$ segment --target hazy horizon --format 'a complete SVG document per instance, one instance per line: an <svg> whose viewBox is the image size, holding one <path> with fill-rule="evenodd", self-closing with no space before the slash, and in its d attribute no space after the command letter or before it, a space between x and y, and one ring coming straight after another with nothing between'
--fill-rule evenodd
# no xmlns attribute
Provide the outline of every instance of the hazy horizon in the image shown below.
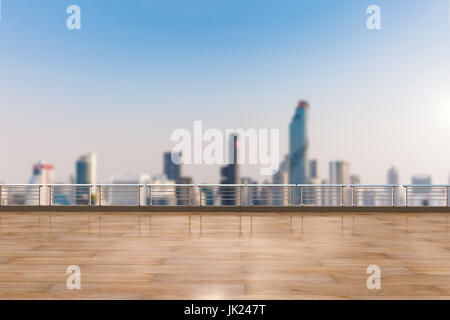
<svg viewBox="0 0 450 320"><path fill-rule="evenodd" d="M152 0L116 1L58 1L2 0L0 26L0 132L1 136L0 183L27 183L34 164L41 160L54 164L54 182L67 182L75 170L75 162L80 155L95 151L98 158L98 180L104 184L117 175L161 174L163 153L175 145L170 139L171 133L178 128L193 129L194 121L202 120L205 128L232 129L280 129L280 160L288 151L288 127L299 99L310 102L309 125L310 158L319 160L319 176L328 180L328 163L335 160L349 161L351 174L359 174L362 183L373 184L386 183L387 170L393 165L399 169L401 183L410 183L413 174L429 174L435 184L449 184L450 166L450 150L446 145L450 140L450 21L448 0L428 1L351 0L346 2L309 0L263 1ZM196 183L219 183L219 166L185 166L184 175L193 176ZM366 28L366 8L373 3L381 7L382 30L371 31ZM81 7L81 30L68 30L66 8L73 3ZM259 166L243 166L240 176L251 176L260 182L271 177L259 177Z"/></svg>

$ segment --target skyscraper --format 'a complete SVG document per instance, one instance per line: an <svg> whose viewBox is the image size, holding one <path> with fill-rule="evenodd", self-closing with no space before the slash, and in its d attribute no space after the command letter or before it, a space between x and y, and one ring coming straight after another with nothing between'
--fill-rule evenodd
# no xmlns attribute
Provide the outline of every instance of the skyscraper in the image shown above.
<svg viewBox="0 0 450 320"><path fill-rule="evenodd" d="M221 178L222 176L221 184L238 184L240 180L239 173L239 166L237 162L238 148L238 134L232 134L229 139L230 143L229 144L229 150L228 154L230 155L229 164L221 168Z"/></svg>
<svg viewBox="0 0 450 320"><path fill-rule="evenodd" d="M90 154L82 155L76 162L76 176L75 180L76 184L91 184L95 185L97 182L96 178L97 172L97 161L95 153L88 153ZM76 204L82 204L86 205L89 201L89 189L79 186L81 187L77 187L76 194ZM92 191L95 193L95 190Z"/></svg>
<svg viewBox="0 0 450 320"><path fill-rule="evenodd" d="M333 184L350 184L349 164L348 162L342 161L333 161L335 162L330 162L330 183Z"/></svg>
<svg viewBox="0 0 450 320"><path fill-rule="evenodd" d="M76 178L75 180L76 184L96 184L97 182L96 178L97 172L97 161L95 153L88 153L90 154L83 155L77 160L76 165Z"/></svg>
<svg viewBox="0 0 450 320"><path fill-rule="evenodd" d="M397 185L399 184L399 174L397 168L396 169L393 165L388 171L387 176L387 182L388 184Z"/></svg>
<svg viewBox="0 0 450 320"><path fill-rule="evenodd" d="M172 185L175 184L175 181L168 179L166 174L159 175L153 176L152 175L150 183L156 185L160 186L152 186L150 204L158 206L159 205L176 205L176 187Z"/></svg>
<svg viewBox="0 0 450 320"><path fill-rule="evenodd" d="M125 205L130 206L141 205L143 202L145 205L149 205L148 192L137 186L129 186L132 185L146 184L150 183L150 176L146 174L143 174L135 176L134 175L130 176L126 175L122 176L113 176L111 180L112 184L123 185L127 185L125 186L105 187L103 192L104 196L103 203L110 205Z"/></svg>
<svg viewBox="0 0 450 320"><path fill-rule="evenodd" d="M33 171L32 176L29 182L31 184L42 184L44 185L52 183L52 175L54 166L46 163L39 162L33 166ZM46 204L50 204L50 194L48 188L43 188L41 194L41 201ZM35 199L31 199L31 197L27 197L24 204L35 204Z"/></svg>
<svg viewBox="0 0 450 320"><path fill-rule="evenodd" d="M37 163L37 164L33 166L33 171L32 176L29 182L31 184L51 184L52 182L52 174L54 167L53 165L40 162Z"/></svg>
<svg viewBox="0 0 450 320"><path fill-rule="evenodd" d="M310 183L314 183L312 181L317 179L319 178L318 171L318 160L316 159L314 159L309 161L309 175Z"/></svg>
<svg viewBox="0 0 450 320"><path fill-rule="evenodd" d="M398 169L393 166L388 170L387 175L387 183L393 185L398 185L400 184L399 175ZM394 188L394 201L395 205L402 205L404 202L405 194L403 189L399 186Z"/></svg>
<svg viewBox="0 0 450 320"><path fill-rule="evenodd" d="M285 187L273 187L275 188L271 188L272 193L273 205L287 205L288 203L289 195L287 194L289 189ZM276 174L273 175L272 179L272 183L275 184L285 185L288 184L288 174L287 172L283 170L279 170Z"/></svg>
<svg viewBox="0 0 450 320"><path fill-rule="evenodd" d="M289 134L290 144L289 179L289 183L294 184L308 184L308 151L309 147L308 142L308 116L309 104L305 101L300 101L297 107L293 118L290 125Z"/></svg>
<svg viewBox="0 0 450 320"><path fill-rule="evenodd" d="M180 152L166 152L163 156L164 166L163 171L164 169L164 174L166 175L167 179L175 181L175 183L179 183L180 178L182 173L181 172L182 168L181 161L182 153ZM172 159L172 156L176 161L175 163Z"/></svg>
<svg viewBox="0 0 450 320"><path fill-rule="evenodd" d="M196 194L195 189L186 187L177 187L176 192L177 204L180 205L197 205L199 204L198 197ZM185 185L189 185L194 183L194 181L192 177L180 177L179 184Z"/></svg>
<svg viewBox="0 0 450 320"><path fill-rule="evenodd" d="M413 191L413 195L409 196L409 205L418 205L427 206L432 205L433 197L432 192L431 194L431 189L427 188L415 188ZM412 178L412 185L432 185L432 178L428 175L423 174L421 175L414 175Z"/></svg>
<svg viewBox="0 0 450 320"><path fill-rule="evenodd" d="M229 148L228 153L229 157L228 160L229 164L221 168L221 184L238 184L240 180L239 173L239 166L237 162L238 150L238 134L231 134L229 138ZM221 190L222 205L234 205L236 202L238 192L236 188L230 187L222 187Z"/></svg>

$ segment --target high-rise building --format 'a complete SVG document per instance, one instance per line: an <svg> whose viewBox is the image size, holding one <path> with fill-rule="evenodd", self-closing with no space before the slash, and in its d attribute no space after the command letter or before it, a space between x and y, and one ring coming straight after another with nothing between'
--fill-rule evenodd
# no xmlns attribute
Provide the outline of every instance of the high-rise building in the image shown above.
<svg viewBox="0 0 450 320"><path fill-rule="evenodd" d="M327 179L322 179L321 182L322 186L320 188L320 192L322 196L321 195L321 200L320 204L323 206L329 206L331 202L329 197L327 197L327 193L328 194L326 185L330 183L329 182Z"/></svg>
<svg viewBox="0 0 450 320"><path fill-rule="evenodd" d="M146 174L142 174L138 176L116 176L112 177L112 184L116 184L121 186L108 187L103 187L103 192L102 203L110 205L123 205L132 206L146 204L144 205L149 205L148 193L144 190L138 186L132 186L135 185L141 185L150 183L150 176Z"/></svg>
<svg viewBox="0 0 450 320"><path fill-rule="evenodd" d="M319 178L318 169L318 160L316 159L314 159L309 161L309 175L310 183L313 183L313 180L315 180Z"/></svg>
<svg viewBox="0 0 450 320"><path fill-rule="evenodd" d="M202 194L201 205L212 206L215 204L215 192L213 187L207 186L203 186L202 189Z"/></svg>
<svg viewBox="0 0 450 320"><path fill-rule="evenodd" d="M387 183L393 185L398 185L399 183L399 174L397 168L396 169L393 165L388 171L387 176Z"/></svg>
<svg viewBox="0 0 450 320"><path fill-rule="evenodd" d="M348 162L342 161L333 161L335 162L330 162L330 183L333 184L350 184L349 164Z"/></svg>
<svg viewBox="0 0 450 320"><path fill-rule="evenodd" d="M432 205L433 199L430 188L415 188L413 192L414 192L414 196L408 198L413 198L408 201L409 205L418 205L427 206ZM432 180L431 176L427 175L414 175L412 178L412 184L415 185L430 185L432 184Z"/></svg>
<svg viewBox="0 0 450 320"><path fill-rule="evenodd" d="M287 205L289 200L289 187L274 187L272 188L271 189L272 193L273 205ZM287 172L283 170L279 170L276 174L273 175L272 182L273 184L277 184L284 185L288 184L289 177Z"/></svg>
<svg viewBox="0 0 450 320"><path fill-rule="evenodd" d="M90 154L83 155L77 160L76 165L76 178L75 180L76 184L96 184L97 182L96 177L97 179L97 161L95 153L88 153Z"/></svg>
<svg viewBox="0 0 450 320"><path fill-rule="evenodd" d="M30 180L29 184L51 184L52 182L52 175L54 167L53 165L44 163L42 162L38 162L37 164L33 166L32 176Z"/></svg>
<svg viewBox="0 0 450 320"><path fill-rule="evenodd" d="M230 137L230 142L229 147L230 149L228 154L232 154L232 162L231 158L228 165L221 168L221 178L222 176L221 184L238 184L240 180L239 173L239 166L237 162L238 140L237 134L231 134Z"/></svg>
<svg viewBox="0 0 450 320"><path fill-rule="evenodd" d="M239 171L239 166L237 162L238 152L238 134L231 134L229 138L229 146L228 155L232 156L228 160L229 164L221 168L221 184L238 184L240 180ZM223 205L235 205L237 197L237 188L229 187L221 187L221 197Z"/></svg>
<svg viewBox="0 0 450 320"><path fill-rule="evenodd" d="M289 164L289 183L294 184L307 184L309 180L308 177L308 165L309 167L308 158L308 151L309 147L308 136L308 116L309 104L305 101L300 101L297 107L293 118L290 125L289 137L290 141Z"/></svg>
<svg viewBox="0 0 450 320"><path fill-rule="evenodd" d="M152 186L151 193L151 204L156 206L161 205L176 205L176 192L175 181L168 179L165 174L160 175L151 176L151 183L158 186Z"/></svg>
<svg viewBox="0 0 450 320"><path fill-rule="evenodd" d="M285 185L283 184L288 184L288 178L289 180L288 174L287 172L279 170L276 174L273 175L272 182L274 184L280 184Z"/></svg>
<svg viewBox="0 0 450 320"><path fill-rule="evenodd" d="M398 185L400 184L399 175L398 169L393 166L388 170L387 175L387 183L391 185ZM395 205L400 205L404 203L404 197L405 195L403 189L399 187L395 187L394 192L394 201Z"/></svg>
<svg viewBox="0 0 450 320"><path fill-rule="evenodd" d="M253 179L250 177L242 177L240 180L240 184L251 184L253 183Z"/></svg>
<svg viewBox="0 0 450 320"><path fill-rule="evenodd" d="M76 162L76 176L75 180L76 184L91 184L95 185L97 182L96 178L97 172L97 161L95 153L88 153L90 154L82 155ZM89 203L89 189L81 186L77 187L75 199L76 199L76 204L80 204L85 205Z"/></svg>
<svg viewBox="0 0 450 320"><path fill-rule="evenodd" d="M180 178L182 174L182 167L181 163L182 153L180 152L165 152L163 156L164 167L163 169L165 176L166 174L167 179L175 181L175 183L180 183Z"/></svg>
<svg viewBox="0 0 450 320"><path fill-rule="evenodd" d="M289 177L290 163L289 159L290 155L288 154L286 154L284 160L280 163L279 170L281 171L283 171L288 175L288 179L287 183L289 183Z"/></svg>
<svg viewBox="0 0 450 320"><path fill-rule="evenodd" d="M199 203L199 198L196 192L196 189L184 186L176 188L176 192L177 204L180 205L198 205ZM192 177L180 177L179 184L186 185L190 185L194 184L194 181Z"/></svg>
<svg viewBox="0 0 450 320"><path fill-rule="evenodd" d="M51 184L53 179L53 171L54 167L53 165L41 162L39 162L33 166L32 175L30 179L29 184L43 184L41 185ZM50 204L50 194L48 188L42 188L41 197L40 201L44 204ZM23 199L15 199L14 202L24 202L22 204L36 204L36 199L31 199L32 197L30 196ZM31 192L26 194L32 194ZM18 204L20 203L15 203Z"/></svg>
<svg viewBox="0 0 450 320"><path fill-rule="evenodd" d="M321 193L320 194L321 189L318 187L311 188L307 188L303 190L303 204L308 205L320 205L321 201L320 197ZM309 184L318 185L321 183L321 179L319 178L318 167L318 162L317 158L312 160L309 160L309 164L308 168L309 172L308 174Z"/></svg>

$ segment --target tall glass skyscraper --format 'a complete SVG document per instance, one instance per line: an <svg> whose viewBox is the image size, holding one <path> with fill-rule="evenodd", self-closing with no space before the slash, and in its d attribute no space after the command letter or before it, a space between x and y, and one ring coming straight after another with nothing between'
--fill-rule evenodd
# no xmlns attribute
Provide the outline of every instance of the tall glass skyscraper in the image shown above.
<svg viewBox="0 0 450 320"><path fill-rule="evenodd" d="M91 154L84 155L79 158L76 163L76 184L91 184L95 185L97 183L96 179L97 175L97 161L95 153L89 153ZM77 187L75 196L76 204L85 205L89 203L89 190L86 186ZM96 194L96 189L92 191Z"/></svg>
<svg viewBox="0 0 450 320"><path fill-rule="evenodd" d="M172 180L176 183L179 183L182 173L182 167L181 163L182 153L180 152L166 152L165 154L164 152L163 166L164 166L163 170L165 175L166 175L167 179ZM176 160L176 163L173 161Z"/></svg>
<svg viewBox="0 0 450 320"><path fill-rule="evenodd" d="M290 142L289 178L289 183L294 184L305 184L309 183L308 172L308 168L309 164L308 155L309 144L308 139L308 116L309 104L305 101L300 101L298 105L290 126L289 136Z"/></svg>
<svg viewBox="0 0 450 320"><path fill-rule="evenodd" d="M84 155L79 158L76 163L76 184L96 184L96 176L97 162L95 153L89 153L91 154Z"/></svg>

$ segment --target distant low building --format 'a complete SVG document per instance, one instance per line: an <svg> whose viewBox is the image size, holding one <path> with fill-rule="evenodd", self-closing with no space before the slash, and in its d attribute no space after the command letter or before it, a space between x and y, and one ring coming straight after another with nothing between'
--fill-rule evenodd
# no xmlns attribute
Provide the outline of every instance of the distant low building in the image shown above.
<svg viewBox="0 0 450 320"><path fill-rule="evenodd" d="M344 161L333 161L335 162L330 162L330 183L333 184L349 184L350 182L349 163Z"/></svg>
<svg viewBox="0 0 450 320"><path fill-rule="evenodd" d="M150 176L143 174L138 176L117 176L112 178L112 184L119 185L124 185L122 186L104 187L103 194L106 202L110 205L125 205L130 206L148 204L149 202L149 196L142 187L136 186L137 185L144 185L150 183Z"/></svg>
<svg viewBox="0 0 450 320"><path fill-rule="evenodd" d="M314 183L311 181L319 179L318 161L317 159L314 159L309 161L309 177L310 183Z"/></svg>
<svg viewBox="0 0 450 320"><path fill-rule="evenodd" d="M199 197L197 193L196 192L196 188L193 188L184 186L176 187L176 191L177 205L198 205L200 201L199 202ZM192 177L180 177L179 182L179 184L190 185L194 183Z"/></svg>
<svg viewBox="0 0 450 320"><path fill-rule="evenodd" d="M175 181L168 179L166 175L162 174L163 175L152 176L150 184L160 185L158 186L152 186L151 191L151 195L152 205L176 205L176 192Z"/></svg>
<svg viewBox="0 0 450 320"><path fill-rule="evenodd" d="M351 175L350 179L350 183L355 185L360 184L361 184L361 181L359 175Z"/></svg>
<svg viewBox="0 0 450 320"><path fill-rule="evenodd" d="M428 206L432 204L431 202L433 201L430 188L415 188L413 193L409 200L408 204L411 205L417 205ZM432 180L431 176L427 175L416 175L412 177L412 184L415 185L430 185L432 184Z"/></svg>

